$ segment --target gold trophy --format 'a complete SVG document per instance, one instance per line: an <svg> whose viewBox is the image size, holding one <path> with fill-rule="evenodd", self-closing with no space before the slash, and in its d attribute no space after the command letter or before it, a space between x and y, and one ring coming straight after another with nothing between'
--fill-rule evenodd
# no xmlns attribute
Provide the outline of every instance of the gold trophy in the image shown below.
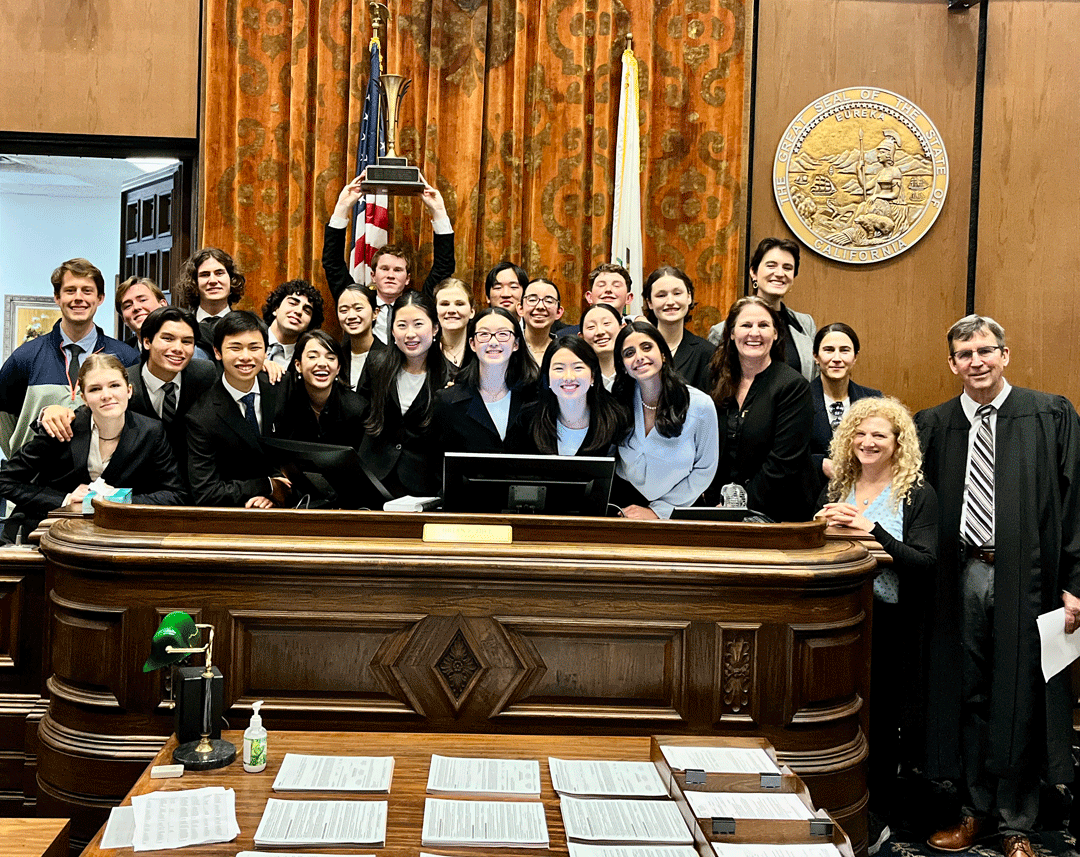
<svg viewBox="0 0 1080 857"><path fill-rule="evenodd" d="M397 155L395 149L401 100L411 85L412 80L396 74L381 74L380 81L383 104L383 114L386 118L387 142L387 154L379 157L376 164L372 164L367 167L365 179L361 186L365 193L381 193L389 195L420 195L425 187L418 167L409 164L406 158ZM377 36L379 28L388 18L389 13L388 6L373 1L369 6L372 16L372 24Z"/></svg>

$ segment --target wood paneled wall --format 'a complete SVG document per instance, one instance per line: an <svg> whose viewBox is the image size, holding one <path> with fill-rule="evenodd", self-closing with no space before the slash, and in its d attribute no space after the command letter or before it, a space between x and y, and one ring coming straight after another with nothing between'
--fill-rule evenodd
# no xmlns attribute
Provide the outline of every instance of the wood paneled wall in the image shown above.
<svg viewBox="0 0 1080 857"><path fill-rule="evenodd" d="M751 248L768 235L791 237L774 199L770 176L777 145L789 122L815 99L836 89L864 85L887 89L906 97L923 109L940 131L949 156L950 182L946 203L936 223L914 248L889 261L863 266L834 263L804 246L800 271L789 302L793 308L810 313L819 325L845 320L859 333L862 348L855 379L901 398L914 409L936 404L957 389L946 363L945 331L965 310L972 141L977 55L978 11L948 15L944 0L921 2L846 0L761 0L759 7L751 229L748 237Z"/></svg>
<svg viewBox="0 0 1080 857"><path fill-rule="evenodd" d="M197 131L200 0L86 0L58 3L45 0L0 0L0 129L9 132L195 138Z"/></svg>
<svg viewBox="0 0 1080 857"><path fill-rule="evenodd" d="M1077 276L1080 269L1080 191L1067 163L1071 161L1080 128L1077 110L1076 80L1080 75L1080 61L1075 50L1062 50L1065 41L1080 29L1080 4L1066 0L1035 2L991 2L988 7L987 58L975 310L999 320L1008 335L1013 358L1006 375L1014 383L1068 396L1076 404L1080 404L1080 362L1077 348L1080 308Z"/></svg>

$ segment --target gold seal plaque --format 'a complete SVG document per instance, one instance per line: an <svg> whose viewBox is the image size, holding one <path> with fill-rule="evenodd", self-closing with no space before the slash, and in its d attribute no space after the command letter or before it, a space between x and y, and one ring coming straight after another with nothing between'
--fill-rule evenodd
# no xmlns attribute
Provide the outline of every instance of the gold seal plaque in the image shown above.
<svg viewBox="0 0 1080 857"><path fill-rule="evenodd" d="M827 94L806 107L789 125L779 143L773 169L774 194L784 219L796 236L820 255L846 263L865 264L892 258L913 246L929 229L941 212L948 186L948 158L939 132L919 107L893 92L875 88L849 88Z"/></svg>

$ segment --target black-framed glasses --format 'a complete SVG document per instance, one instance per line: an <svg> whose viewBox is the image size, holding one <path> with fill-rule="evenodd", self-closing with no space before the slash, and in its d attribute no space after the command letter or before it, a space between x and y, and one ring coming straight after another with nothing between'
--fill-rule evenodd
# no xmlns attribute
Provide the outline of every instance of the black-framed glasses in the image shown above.
<svg viewBox="0 0 1080 857"><path fill-rule="evenodd" d="M975 350L967 349L952 352L951 355L956 362L962 363L966 363L970 362L976 353L983 360L989 359L997 350L1003 350L1003 346L998 345L992 346L982 346Z"/></svg>
<svg viewBox="0 0 1080 857"><path fill-rule="evenodd" d="M548 308L555 308L559 303L558 297L550 296L529 295L523 298L522 303L527 306L534 307L538 304L542 304Z"/></svg>
<svg viewBox="0 0 1080 857"><path fill-rule="evenodd" d="M483 344L487 343L493 338L500 343L509 343L514 337L514 331L506 329L500 329L495 331L482 330L474 332L474 338L476 342Z"/></svg>

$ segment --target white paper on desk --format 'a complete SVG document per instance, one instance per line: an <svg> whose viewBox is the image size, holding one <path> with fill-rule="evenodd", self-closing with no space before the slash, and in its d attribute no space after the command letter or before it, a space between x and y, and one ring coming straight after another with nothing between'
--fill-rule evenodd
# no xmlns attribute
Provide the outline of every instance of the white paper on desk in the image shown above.
<svg viewBox="0 0 1080 857"><path fill-rule="evenodd" d="M100 843L100 849L111 849L125 847L130 848L133 844L135 825L134 809L131 805L112 808Z"/></svg>
<svg viewBox="0 0 1080 857"><path fill-rule="evenodd" d="M1069 634L1065 634L1065 609L1062 607L1038 616L1037 622L1041 643L1041 659L1044 678L1047 682L1064 669L1080 656L1080 631Z"/></svg>
<svg viewBox="0 0 1080 857"><path fill-rule="evenodd" d="M369 793L389 793L394 767L394 758L389 756L379 757L339 757L286 753L272 788L276 791L339 791Z"/></svg>
<svg viewBox="0 0 1080 857"><path fill-rule="evenodd" d="M711 818L715 817L741 819L788 820L812 819L816 816L803 802L797 794L789 793L774 794L710 792L687 790L685 794L689 805L697 818Z"/></svg>
<svg viewBox="0 0 1080 857"><path fill-rule="evenodd" d="M622 800L584 799L562 796L560 806L567 840L625 843L692 844L693 837L676 804L667 800Z"/></svg>
<svg viewBox="0 0 1080 857"><path fill-rule="evenodd" d="M569 857L698 857L698 853L695 847L691 845L675 845L667 846L651 844L645 845L601 845L572 842L567 842Z"/></svg>
<svg viewBox="0 0 1080 857"><path fill-rule="evenodd" d="M779 773L779 768L763 748L746 748L730 747L662 745L661 749L663 756L672 770L683 771L690 769L702 770L707 773L740 774Z"/></svg>
<svg viewBox="0 0 1080 857"><path fill-rule="evenodd" d="M179 848L194 845L232 841L240 833L235 814L235 794L233 790L218 787L170 791L159 791L132 797L135 821L133 847L136 852Z"/></svg>
<svg viewBox="0 0 1080 857"><path fill-rule="evenodd" d="M752 844L714 843L713 848L717 857L840 857L841 853L835 845L831 844Z"/></svg>
<svg viewBox="0 0 1080 857"><path fill-rule="evenodd" d="M540 802L447 800L434 798L426 798L422 831L422 845L429 846L548 847L549 841L544 805Z"/></svg>
<svg viewBox="0 0 1080 857"><path fill-rule="evenodd" d="M351 800L347 801L313 800L288 800L269 798L254 837L255 846L281 847L294 846L314 846L335 844L383 847L385 840L388 801Z"/></svg>
<svg viewBox="0 0 1080 857"><path fill-rule="evenodd" d="M668 793L654 764L650 762L595 760L565 760L549 756L548 760L553 788L557 793L584 796L635 797L667 797Z"/></svg>
<svg viewBox="0 0 1080 857"><path fill-rule="evenodd" d="M540 771L538 761L447 757L432 754L427 785L427 792L443 792L540 796Z"/></svg>

